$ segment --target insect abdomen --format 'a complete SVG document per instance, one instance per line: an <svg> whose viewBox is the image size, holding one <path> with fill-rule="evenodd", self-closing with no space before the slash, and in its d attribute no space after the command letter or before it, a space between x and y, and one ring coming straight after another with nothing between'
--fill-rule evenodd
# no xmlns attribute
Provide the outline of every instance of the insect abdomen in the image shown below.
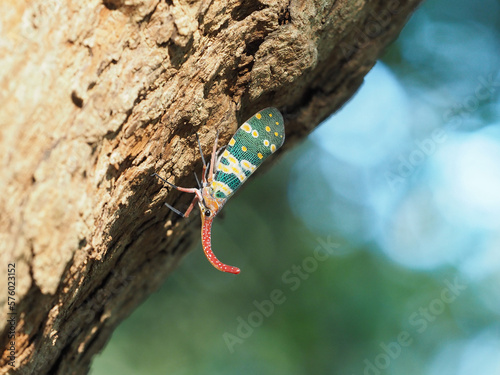
<svg viewBox="0 0 500 375"><path fill-rule="evenodd" d="M214 197L226 199L236 191L267 157L276 151L283 144L285 135L283 118L280 112L275 108L266 108L256 114L240 126L229 142L223 154L219 157L214 180L212 184Z"/></svg>

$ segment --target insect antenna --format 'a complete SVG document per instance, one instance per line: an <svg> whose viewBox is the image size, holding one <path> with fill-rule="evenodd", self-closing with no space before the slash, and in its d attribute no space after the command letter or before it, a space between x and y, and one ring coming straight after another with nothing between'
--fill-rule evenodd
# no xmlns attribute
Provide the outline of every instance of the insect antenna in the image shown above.
<svg viewBox="0 0 500 375"><path fill-rule="evenodd" d="M197 185L199 189L202 189L202 186L197 176L196 172L194 172L195 180L196 178Z"/></svg>
<svg viewBox="0 0 500 375"><path fill-rule="evenodd" d="M206 163L204 157L201 146L201 143L197 132L196 135L196 136L199 149L203 164L204 167L206 167Z"/></svg>

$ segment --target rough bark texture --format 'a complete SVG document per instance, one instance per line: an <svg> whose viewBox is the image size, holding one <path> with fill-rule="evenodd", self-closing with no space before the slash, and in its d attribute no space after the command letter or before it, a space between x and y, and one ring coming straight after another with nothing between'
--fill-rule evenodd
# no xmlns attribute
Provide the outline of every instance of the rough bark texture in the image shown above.
<svg viewBox="0 0 500 375"><path fill-rule="evenodd" d="M285 149L292 146L353 95L385 46L396 37L419 0L396 1L392 0L228 0L91 0L87 1L35 0L3 2L0 6L0 149L2 165L0 172L0 280L1 324L0 344L4 348L0 364L0 373L39 374L86 374L93 355L103 348L115 326L167 277L194 242L199 240L199 219L179 220L162 203L186 204L193 197L163 188L150 174L155 171L179 186L194 186L193 172L201 167L194 134L199 133L204 153L209 153L218 128L222 144L226 143L239 124L259 109L272 105L283 111L286 127ZM10 352L7 294L7 265L15 262L15 369L8 364Z"/></svg>

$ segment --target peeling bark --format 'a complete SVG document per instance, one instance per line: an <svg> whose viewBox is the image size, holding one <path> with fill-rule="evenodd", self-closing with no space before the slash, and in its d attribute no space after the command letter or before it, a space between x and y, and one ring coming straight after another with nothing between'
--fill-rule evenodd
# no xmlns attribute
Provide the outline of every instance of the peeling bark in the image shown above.
<svg viewBox="0 0 500 375"><path fill-rule="evenodd" d="M158 170L164 178L181 186L194 186L193 172L201 167L194 134L199 133L204 153L209 153L218 129L221 144L226 143L241 122L263 107L276 106L284 113L287 141L282 149L292 146L353 95L385 46L395 38L420 0L301 0L234 0L224 1L202 0L94 0L86 1L36 0L28 2L5 2L0 5L0 144L2 164L0 182L1 335L2 353L0 373L37 374L87 374L92 356L102 349L116 325L161 284L199 237L199 219L179 220L162 203L184 204L192 198L162 187L150 174ZM9 364L7 284L7 264L15 263L16 358L14 369Z"/></svg>

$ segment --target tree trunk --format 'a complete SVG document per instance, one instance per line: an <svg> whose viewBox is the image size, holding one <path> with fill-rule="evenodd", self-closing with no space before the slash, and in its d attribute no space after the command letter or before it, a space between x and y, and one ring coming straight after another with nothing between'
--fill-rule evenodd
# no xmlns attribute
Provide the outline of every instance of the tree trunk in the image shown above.
<svg viewBox="0 0 500 375"><path fill-rule="evenodd" d="M353 95L385 46L395 38L420 0L290 0L166 0L91 0L87 1L35 0L27 2L13 1L0 4L0 89L0 148L2 163L0 185L1 344L4 348L0 364L0 373L37 374L87 374L92 356L102 349L116 325L164 281L190 247L199 240L199 219L183 220L167 209L164 202L182 206L193 197L164 187L150 174L158 170L162 177L181 186L195 186L193 173L202 167L195 136L198 132L204 153L209 155L216 133L220 130L220 144L225 144L241 122L266 106L277 106L284 114L287 140L282 150L292 146Z"/></svg>

